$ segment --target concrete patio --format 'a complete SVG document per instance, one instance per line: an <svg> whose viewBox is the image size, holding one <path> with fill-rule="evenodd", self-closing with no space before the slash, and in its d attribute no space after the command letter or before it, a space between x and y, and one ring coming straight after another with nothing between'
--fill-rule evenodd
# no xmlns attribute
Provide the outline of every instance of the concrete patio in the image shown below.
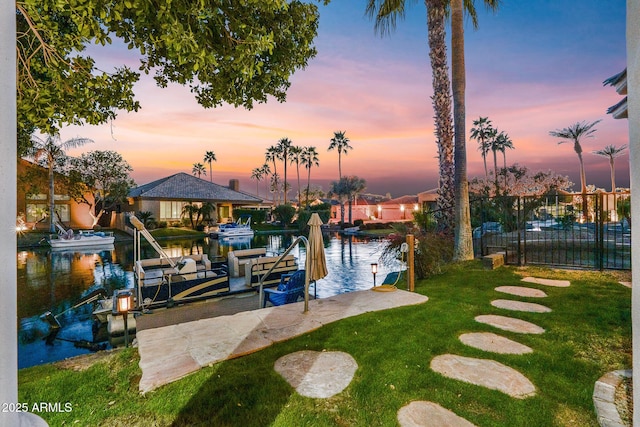
<svg viewBox="0 0 640 427"><path fill-rule="evenodd" d="M429 300L426 296L401 290L390 292L376 292L365 290L309 301L309 311L303 314L304 302L239 312L234 314L211 317L163 326L139 330L137 336L142 376L138 389L144 393L179 379L204 367L218 362L252 353L275 343L289 339L317 329L331 322L369 312L384 310L402 306L420 304ZM211 306L201 303L186 310L181 316L196 318L200 317L195 311L211 311ZM139 319L138 325L163 324L152 320L146 320L144 316Z"/></svg>

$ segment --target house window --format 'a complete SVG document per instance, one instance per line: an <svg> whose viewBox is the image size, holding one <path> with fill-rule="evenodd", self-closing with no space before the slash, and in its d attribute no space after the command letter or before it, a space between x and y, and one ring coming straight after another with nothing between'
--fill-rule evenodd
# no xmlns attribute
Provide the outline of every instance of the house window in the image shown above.
<svg viewBox="0 0 640 427"><path fill-rule="evenodd" d="M220 205L222 206L218 206L218 222L227 218L230 218L230 207L227 205Z"/></svg>
<svg viewBox="0 0 640 427"><path fill-rule="evenodd" d="M181 201L160 201L160 220L177 220L181 219L182 209L185 203Z"/></svg>
<svg viewBox="0 0 640 427"><path fill-rule="evenodd" d="M26 222L36 222L42 219L47 216L48 208L48 204L42 203L27 203L26 208ZM70 212L69 205L65 204L60 205L55 205L54 209L57 213L56 220L60 220L64 222L70 222Z"/></svg>

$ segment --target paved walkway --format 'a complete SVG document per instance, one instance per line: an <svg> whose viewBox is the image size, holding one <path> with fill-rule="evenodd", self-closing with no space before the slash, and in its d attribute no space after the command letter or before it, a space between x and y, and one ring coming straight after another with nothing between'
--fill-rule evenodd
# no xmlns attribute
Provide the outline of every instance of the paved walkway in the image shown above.
<svg viewBox="0 0 640 427"><path fill-rule="evenodd" d="M303 334L335 321L360 314L402 306L420 304L428 301L427 296L400 290L393 292L374 292L367 290L342 294L333 297L309 301L309 313L303 313L304 303L300 302L283 306L240 312L236 314L203 319L145 330L137 331L138 349L142 373L139 388L143 393L181 378L201 368L217 362L255 352L276 342L283 341Z"/></svg>

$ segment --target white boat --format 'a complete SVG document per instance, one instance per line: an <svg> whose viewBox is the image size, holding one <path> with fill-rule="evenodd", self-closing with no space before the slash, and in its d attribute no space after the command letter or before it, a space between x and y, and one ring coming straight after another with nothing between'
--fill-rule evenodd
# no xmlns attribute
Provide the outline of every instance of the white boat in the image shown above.
<svg viewBox="0 0 640 427"><path fill-rule="evenodd" d="M249 236L253 236L254 232L251 227L251 217L249 216L244 218L242 217L238 218L236 222L225 224L221 224L217 233L218 237L227 238L232 237Z"/></svg>
<svg viewBox="0 0 640 427"><path fill-rule="evenodd" d="M115 237L114 237L112 232L106 232L82 231L75 233L71 229L67 231L51 237L48 242L53 249L63 249L85 247L100 247L114 244Z"/></svg>

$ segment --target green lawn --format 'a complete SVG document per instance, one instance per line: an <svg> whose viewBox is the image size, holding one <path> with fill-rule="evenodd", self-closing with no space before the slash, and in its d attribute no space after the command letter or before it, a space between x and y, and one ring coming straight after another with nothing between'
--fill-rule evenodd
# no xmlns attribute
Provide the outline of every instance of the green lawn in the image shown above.
<svg viewBox="0 0 640 427"><path fill-rule="evenodd" d="M72 412L39 414L52 425L167 426L395 426L397 410L414 400L428 400L438 403L479 426L597 426L592 401L593 384L604 372L631 367L631 327L630 290L618 284L613 274L510 267L487 272L476 261L447 267L443 275L416 283L416 291L430 298L425 304L366 314L339 321L294 339L274 345L251 355L216 364L141 397L136 390L140 374L134 348L119 352L81 372L49 365L19 371L19 402L69 402L73 404ZM343 351L353 355L359 366L352 383L341 393L329 399L302 398L273 369L274 362L281 356L304 349ZM446 353L493 359L519 370L537 387L537 395L520 401L498 392L443 377L429 369L431 358ZM496 286L518 284L521 275L570 279L571 288L554 288L528 284L549 294L544 300L513 297L543 304L553 309L551 313L508 312L490 306L491 299L512 297L494 291ZM491 354L463 345L457 338L462 332L495 332L533 348L534 352L527 355L505 355ZM543 335L524 335L501 331L473 320L479 314L501 314L530 321L546 329Z"/></svg>

